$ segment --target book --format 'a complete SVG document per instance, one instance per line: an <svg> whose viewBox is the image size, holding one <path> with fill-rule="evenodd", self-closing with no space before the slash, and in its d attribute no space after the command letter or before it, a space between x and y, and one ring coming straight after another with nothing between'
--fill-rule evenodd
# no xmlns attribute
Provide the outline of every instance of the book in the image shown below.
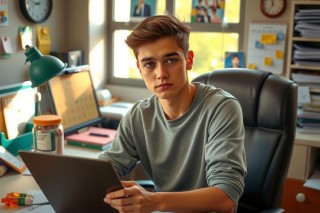
<svg viewBox="0 0 320 213"><path fill-rule="evenodd" d="M12 168L18 172L18 173L22 173L26 170L26 166L24 162L18 158L16 157L8 151L7 152L6 148L0 145L0 162L3 162L8 166Z"/></svg>
<svg viewBox="0 0 320 213"><path fill-rule="evenodd" d="M105 150L111 148L112 144L112 142L116 134L116 130L104 128L94 127L89 127L84 131L80 131L82 132L72 134L68 136L65 137L67 144L89 148L101 150Z"/></svg>

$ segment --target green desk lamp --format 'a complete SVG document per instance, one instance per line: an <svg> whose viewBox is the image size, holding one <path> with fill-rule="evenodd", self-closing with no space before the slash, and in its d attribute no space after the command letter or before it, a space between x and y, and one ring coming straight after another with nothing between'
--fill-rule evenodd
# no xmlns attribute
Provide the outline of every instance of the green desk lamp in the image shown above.
<svg viewBox="0 0 320 213"><path fill-rule="evenodd" d="M53 56L47 55L42 55L42 53L35 47L31 47L27 45L25 54L27 58L25 63L30 62L31 64L28 74L30 80L32 84L31 87L34 88L39 86L47 82L52 78L60 73L67 65L57 58ZM39 112L38 107L39 109L39 103L41 99L41 96L39 92L36 92L35 99L35 116L37 116Z"/></svg>

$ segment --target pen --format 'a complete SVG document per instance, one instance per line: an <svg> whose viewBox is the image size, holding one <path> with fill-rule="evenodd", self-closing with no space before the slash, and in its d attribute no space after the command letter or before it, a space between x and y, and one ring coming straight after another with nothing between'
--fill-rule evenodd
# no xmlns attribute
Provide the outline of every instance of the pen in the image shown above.
<svg viewBox="0 0 320 213"><path fill-rule="evenodd" d="M90 132L89 135L92 136L105 137L109 137L109 135L107 134L100 133Z"/></svg>

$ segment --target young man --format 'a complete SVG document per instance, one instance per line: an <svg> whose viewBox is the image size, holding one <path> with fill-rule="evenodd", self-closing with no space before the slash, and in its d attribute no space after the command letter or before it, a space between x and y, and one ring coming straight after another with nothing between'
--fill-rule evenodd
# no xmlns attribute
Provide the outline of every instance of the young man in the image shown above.
<svg viewBox="0 0 320 213"><path fill-rule="evenodd" d="M187 75L193 64L194 54L189 48L189 37L190 29L173 16L153 16L146 19L136 26L127 38L126 42L133 50L137 60L137 66L147 87L154 95L147 99L137 102L132 109L121 121L112 148L99 157L103 159L111 160L119 176L127 175L135 166L139 160L148 175L155 184L155 192L148 192L132 181L123 181L124 189L107 194L104 201L121 212L145 212L160 211L183 212L232 212L236 210L237 202L243 191L246 168L244 145L244 131L241 107L234 97L220 89L198 83L189 83Z"/></svg>

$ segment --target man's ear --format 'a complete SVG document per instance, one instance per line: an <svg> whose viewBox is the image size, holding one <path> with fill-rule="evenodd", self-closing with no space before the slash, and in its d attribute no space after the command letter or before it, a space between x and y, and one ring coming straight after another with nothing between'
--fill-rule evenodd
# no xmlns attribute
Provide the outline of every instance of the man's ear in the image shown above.
<svg viewBox="0 0 320 213"><path fill-rule="evenodd" d="M186 66L187 70L191 70L193 65L194 53L191 49L188 53L186 62Z"/></svg>

